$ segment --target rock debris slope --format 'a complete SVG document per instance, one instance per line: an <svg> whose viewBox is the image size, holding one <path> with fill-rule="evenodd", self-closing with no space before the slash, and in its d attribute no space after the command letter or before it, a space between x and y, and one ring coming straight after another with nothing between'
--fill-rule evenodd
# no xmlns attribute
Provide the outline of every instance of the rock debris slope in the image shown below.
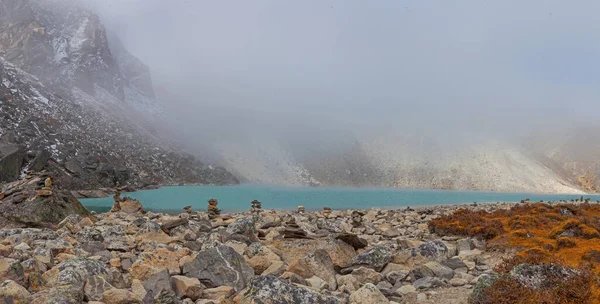
<svg viewBox="0 0 600 304"><path fill-rule="evenodd" d="M148 67L126 51L116 38L109 39L100 19L84 7L81 1L35 0L7 0L0 3L0 181L14 180L20 173L31 169L40 170L46 168L58 174L57 181L68 189L91 189L113 186L117 183L137 187L160 184L200 183L205 184L236 184L238 180L226 170L201 163L189 155L173 149L174 145L157 135L157 126L161 126L164 107L155 97Z"/></svg>

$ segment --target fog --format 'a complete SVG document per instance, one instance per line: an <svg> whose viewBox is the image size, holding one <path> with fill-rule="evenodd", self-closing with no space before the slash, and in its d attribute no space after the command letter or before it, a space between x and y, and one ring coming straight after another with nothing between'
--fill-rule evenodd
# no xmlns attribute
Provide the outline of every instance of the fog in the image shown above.
<svg viewBox="0 0 600 304"><path fill-rule="evenodd" d="M541 130L567 129L578 123L595 120L600 106L600 41L597 37L600 27L597 15L600 5L598 1L409 1L313 0L291 1L267 0L245 1L153 0L86 0L94 7L109 29L120 37L128 50L151 67L157 92L172 118L171 124L191 146L210 143L212 139L226 137L236 140L251 134L302 141L311 138L327 141L357 134L375 134L383 131L435 135L445 138L481 138L473 135L513 138Z"/></svg>

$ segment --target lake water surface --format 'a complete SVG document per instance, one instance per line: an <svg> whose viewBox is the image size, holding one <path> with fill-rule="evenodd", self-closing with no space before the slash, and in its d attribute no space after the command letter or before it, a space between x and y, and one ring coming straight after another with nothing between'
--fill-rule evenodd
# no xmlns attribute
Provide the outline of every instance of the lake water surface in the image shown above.
<svg viewBox="0 0 600 304"><path fill-rule="evenodd" d="M459 204L477 202L517 202L528 197L533 201L543 200L547 201L568 200L581 197L577 195L538 194L462 191L395 189L335 188L294 188L248 185L238 186L177 186L127 193L127 195L140 200L146 210L159 211L175 211L180 210L187 205L191 205L194 210L206 210L207 200L211 198L218 199L220 208L223 213L247 211L250 207L250 202L255 199L261 201L263 209L275 209L292 210L301 204L308 210L321 209L325 206L335 209L348 209L355 208L368 209L373 207L390 208L412 206L420 206L450 204ZM84 206L92 210L101 211L108 211L112 206L114 200L110 197L98 199L80 199ZM600 199L600 195L584 195L595 201Z"/></svg>

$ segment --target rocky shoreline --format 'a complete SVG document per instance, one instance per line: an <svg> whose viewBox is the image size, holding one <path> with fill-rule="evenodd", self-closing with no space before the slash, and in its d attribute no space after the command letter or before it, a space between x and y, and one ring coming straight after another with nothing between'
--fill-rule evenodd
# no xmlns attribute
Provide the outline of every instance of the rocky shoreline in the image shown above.
<svg viewBox="0 0 600 304"><path fill-rule="evenodd" d="M269 211L230 214L209 221L207 213L188 210L179 214L145 212L139 201L127 200L120 203L119 212L96 213L73 213L54 225L49 224L43 228L16 228L0 230L0 282L0 298L10 299L0 303L258 303L440 303L465 303L479 279L492 269L500 256L485 251L485 241L474 238L447 237L441 238L429 232L428 221L439 216L450 214L460 208L490 211L508 207L512 204L459 205L395 210L334 210L327 212Z"/></svg>

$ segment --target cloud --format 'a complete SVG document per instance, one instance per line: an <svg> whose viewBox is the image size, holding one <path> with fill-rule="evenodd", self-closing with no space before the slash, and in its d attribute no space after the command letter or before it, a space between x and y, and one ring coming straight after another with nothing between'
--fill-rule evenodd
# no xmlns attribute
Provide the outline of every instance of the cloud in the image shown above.
<svg viewBox="0 0 600 304"><path fill-rule="evenodd" d="M331 0L284 1L116 0L86 0L98 11L109 28L120 36L127 48L152 68L157 86L166 88L165 102L186 136L205 136L207 132L221 131L225 134L240 134L252 132L302 134L302 130L324 130L337 135L344 132L374 132L396 128L403 131L420 130L448 135L475 132L507 136L553 127L567 128L581 120L592 119L599 109L600 43L595 37L600 29L600 22L596 16L600 3L589 1L574 3L559 1L464 1L456 2Z"/></svg>

